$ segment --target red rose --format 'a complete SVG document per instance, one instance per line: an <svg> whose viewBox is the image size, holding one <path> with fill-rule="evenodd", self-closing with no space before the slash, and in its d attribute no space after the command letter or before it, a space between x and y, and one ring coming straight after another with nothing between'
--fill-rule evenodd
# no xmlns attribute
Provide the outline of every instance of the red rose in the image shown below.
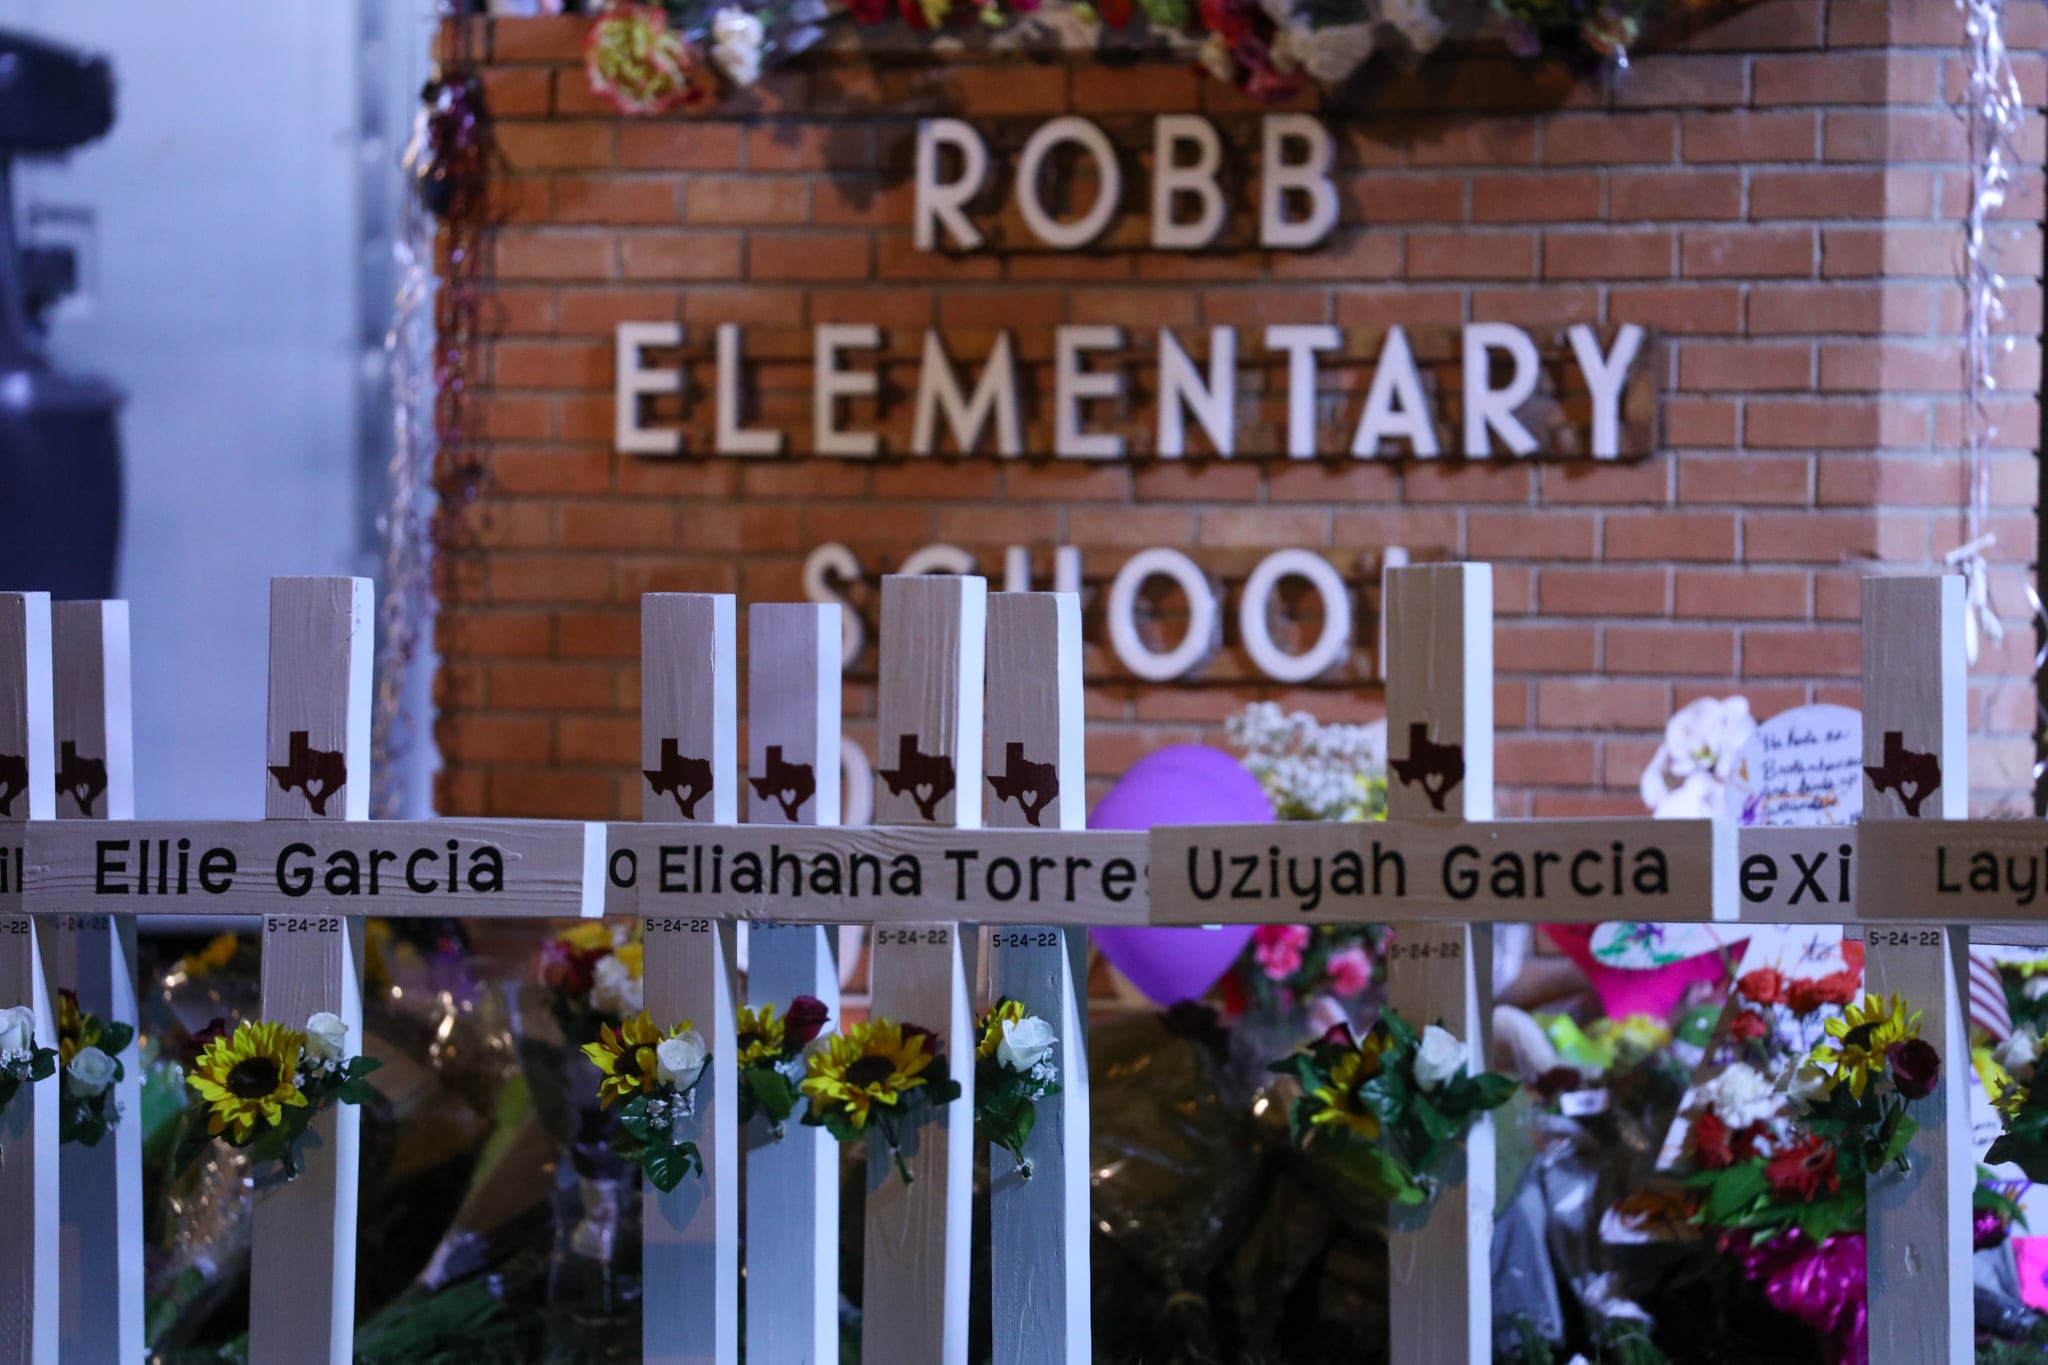
<svg viewBox="0 0 2048 1365"><path fill-rule="evenodd" d="M1923 1039L1914 1038L1891 1044L1885 1052L1899 1093L1909 1100L1921 1099L1932 1093L1939 1081L1940 1058L1936 1049Z"/></svg>
<svg viewBox="0 0 2048 1365"><path fill-rule="evenodd" d="M915 1042L929 1055L935 1057L939 1056L939 1039L935 1031L920 1025L905 1022L901 1027L903 1040L907 1044Z"/></svg>
<svg viewBox="0 0 2048 1365"><path fill-rule="evenodd" d="M1348 1023L1340 1022L1331 1026L1318 1040L1318 1046L1334 1046L1349 1051L1356 1050L1358 1046L1356 1039Z"/></svg>
<svg viewBox="0 0 2048 1365"><path fill-rule="evenodd" d="M1096 11L1108 27L1118 30L1128 27L1136 13L1135 0L1098 0Z"/></svg>
<svg viewBox="0 0 2048 1365"><path fill-rule="evenodd" d="M1822 977L1801 979L1792 982L1787 991L1787 1003L1801 1018L1810 1015L1827 1005L1844 1006L1856 1000L1861 988L1861 972L1854 969L1845 969Z"/></svg>
<svg viewBox="0 0 2048 1365"><path fill-rule="evenodd" d="M1733 1134L1731 1142L1731 1153L1736 1160L1751 1160L1761 1155L1760 1144L1769 1137L1769 1125L1763 1121L1757 1121Z"/></svg>
<svg viewBox="0 0 2048 1365"><path fill-rule="evenodd" d="M1803 1200L1815 1199L1824 1188L1831 1195L1839 1190L1835 1148L1819 1136L1809 1136L1800 1142L1787 1147L1767 1163L1765 1173L1770 1184L1777 1192Z"/></svg>
<svg viewBox="0 0 2048 1365"><path fill-rule="evenodd" d="M857 23L864 26L872 26L882 23L890 17L892 8L888 0L851 0L850 9Z"/></svg>
<svg viewBox="0 0 2048 1365"><path fill-rule="evenodd" d="M1694 1159L1698 1166L1707 1170L1723 1169L1733 1164L1734 1156L1731 1146L1731 1133L1726 1123L1713 1110L1706 1110L1693 1121L1691 1135Z"/></svg>
<svg viewBox="0 0 2048 1365"><path fill-rule="evenodd" d="M196 1060L212 1042L228 1038L231 1034L231 1030L225 1019L216 1017L203 1029L189 1037L187 1046L191 1058Z"/></svg>
<svg viewBox="0 0 2048 1365"><path fill-rule="evenodd" d="M1786 982L1783 973L1775 968L1760 968L1744 975L1738 980L1737 989L1741 995L1754 1004L1765 1006L1779 1004L1784 997Z"/></svg>
<svg viewBox="0 0 2048 1365"><path fill-rule="evenodd" d="M1562 1066L1545 1071L1534 1080L1533 1087L1542 1100L1551 1101L1565 1093L1579 1090L1585 1086L1585 1078L1577 1068Z"/></svg>
<svg viewBox="0 0 2048 1365"><path fill-rule="evenodd" d="M817 998L800 994L793 1000L785 1017L785 1048L800 1048L815 1039L829 1019L829 1009Z"/></svg>
<svg viewBox="0 0 2048 1365"><path fill-rule="evenodd" d="M1730 1032L1732 1037L1741 1041L1759 1040L1769 1035L1769 1025L1762 1015L1754 1011L1745 1010L1738 1013L1731 1023Z"/></svg>

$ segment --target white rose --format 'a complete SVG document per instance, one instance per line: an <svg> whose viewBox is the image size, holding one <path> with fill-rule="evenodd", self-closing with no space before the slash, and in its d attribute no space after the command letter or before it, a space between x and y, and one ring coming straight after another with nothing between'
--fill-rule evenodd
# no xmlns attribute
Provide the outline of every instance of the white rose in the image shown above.
<svg viewBox="0 0 2048 1365"><path fill-rule="evenodd" d="M35 1018L33 1011L23 1005L0 1009L0 1056L29 1051L33 1045Z"/></svg>
<svg viewBox="0 0 2048 1365"><path fill-rule="evenodd" d="M1028 1073L1049 1055L1056 1040L1048 1022L1034 1016L1018 1020L1003 1020L1003 1036L997 1047L996 1058L1002 1066L1019 1073Z"/></svg>
<svg viewBox="0 0 2048 1365"><path fill-rule="evenodd" d="M1420 1040L1414 1063L1414 1073L1417 1084L1425 1091L1437 1089L1450 1080L1467 1062L1467 1051L1464 1044L1441 1026L1429 1025Z"/></svg>
<svg viewBox="0 0 2048 1365"><path fill-rule="evenodd" d="M2019 1081L2031 1081L2040 1052L2040 1039L2029 1026L2021 1025L2003 1042L1993 1050L1994 1059Z"/></svg>
<svg viewBox="0 0 2048 1365"><path fill-rule="evenodd" d="M1732 1129L1739 1129L1773 1117L1777 1108L1776 1092L1770 1082L1754 1068L1745 1063L1737 1063L1728 1067L1712 1080L1698 1087L1697 1098L1709 1107Z"/></svg>
<svg viewBox="0 0 2048 1365"><path fill-rule="evenodd" d="M644 987L641 981L634 979L628 966L615 955L608 955L597 963L593 975L592 1004L598 1011L621 1018L630 1018L639 1014L644 1005Z"/></svg>
<svg viewBox="0 0 2048 1365"><path fill-rule="evenodd" d="M698 1031L691 1029L659 1043L656 1050L658 1079L663 1083L675 1086L679 1090L687 1089L697 1081L706 1063L708 1054L704 1039Z"/></svg>
<svg viewBox="0 0 2048 1365"><path fill-rule="evenodd" d="M2038 973L2027 978L2023 990L2024 999L2039 1000L2048 995L2048 973Z"/></svg>
<svg viewBox="0 0 2048 1365"><path fill-rule="evenodd" d="M82 1097L93 1097L102 1094L114 1080L116 1065L113 1059L97 1047L88 1046L82 1048L73 1058L68 1068L73 1092Z"/></svg>
<svg viewBox="0 0 2048 1365"><path fill-rule="evenodd" d="M1309 75L1323 85L1339 85L1357 71L1372 54L1376 45L1374 24L1369 23L1327 25L1311 31L1311 43L1304 56L1304 64Z"/></svg>
<svg viewBox="0 0 2048 1365"><path fill-rule="evenodd" d="M347 1026L337 1014L322 1011L311 1016L306 1025L304 1051L309 1057L318 1060L338 1060L343 1056L348 1030Z"/></svg>

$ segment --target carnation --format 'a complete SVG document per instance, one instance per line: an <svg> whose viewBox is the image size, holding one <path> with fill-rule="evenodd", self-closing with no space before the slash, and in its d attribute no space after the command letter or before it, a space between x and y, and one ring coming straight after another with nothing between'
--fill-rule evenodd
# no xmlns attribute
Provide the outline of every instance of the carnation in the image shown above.
<svg viewBox="0 0 2048 1365"><path fill-rule="evenodd" d="M1754 1123L1769 1120L1777 1111L1776 1093L1768 1080L1752 1066L1739 1062L1728 1067L1715 1077L1696 1088L1699 1102L1708 1106L1731 1128L1745 1128Z"/></svg>

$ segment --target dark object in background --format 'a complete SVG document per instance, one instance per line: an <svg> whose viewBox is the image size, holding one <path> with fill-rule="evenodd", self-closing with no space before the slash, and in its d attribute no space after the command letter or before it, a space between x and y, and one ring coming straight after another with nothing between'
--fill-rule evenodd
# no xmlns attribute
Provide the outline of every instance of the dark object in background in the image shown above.
<svg viewBox="0 0 2048 1365"><path fill-rule="evenodd" d="M118 392L105 381L57 372L39 346L43 314L76 284L76 260L65 248L24 249L17 240L12 187L13 160L21 156L57 156L106 134L114 121L113 77L106 61L13 32L0 32L0 509L7 521L0 539L0 588L47 591L57 598L112 598L121 513Z"/></svg>

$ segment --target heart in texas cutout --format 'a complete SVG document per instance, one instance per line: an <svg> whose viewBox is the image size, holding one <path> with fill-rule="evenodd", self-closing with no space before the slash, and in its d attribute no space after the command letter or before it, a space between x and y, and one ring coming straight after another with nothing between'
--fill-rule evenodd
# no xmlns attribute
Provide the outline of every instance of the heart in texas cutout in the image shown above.
<svg viewBox="0 0 2048 1365"><path fill-rule="evenodd" d="M1199 745L1181 745L1155 751L1138 761L1099 803L1088 822L1095 829L1146 830L1157 824L1266 823L1275 819L1271 804L1256 779L1238 761L1222 751ZM1163 1006L1201 996L1224 974L1252 937L1252 926L1234 925L1214 929L1101 927L1089 932L1105 957L1151 1000Z"/></svg>

